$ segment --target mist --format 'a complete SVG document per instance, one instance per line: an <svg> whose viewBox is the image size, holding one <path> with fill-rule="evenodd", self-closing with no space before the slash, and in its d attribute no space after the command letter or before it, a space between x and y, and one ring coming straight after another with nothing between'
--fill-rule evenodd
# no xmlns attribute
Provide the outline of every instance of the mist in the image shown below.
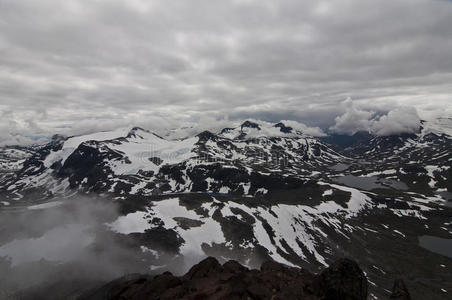
<svg viewBox="0 0 452 300"><path fill-rule="evenodd" d="M93 287L126 274L135 273L151 273L156 259L166 259L158 256L155 252L143 251L138 240L126 235L117 234L110 230L106 224L115 220L120 215L120 206L111 200L97 197L83 197L77 196L64 201L56 202L59 206L39 205L11 210L0 211L0 295L12 295L19 291L33 290L34 295L38 289L47 290L49 285L64 286L63 282L76 286L78 281L83 289ZM169 262L167 267L177 272L177 262L171 267Z"/></svg>

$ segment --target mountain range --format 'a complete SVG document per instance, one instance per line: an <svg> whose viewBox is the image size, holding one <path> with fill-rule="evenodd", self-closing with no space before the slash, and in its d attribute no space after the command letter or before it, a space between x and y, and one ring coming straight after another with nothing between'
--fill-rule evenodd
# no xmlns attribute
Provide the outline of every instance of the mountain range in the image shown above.
<svg viewBox="0 0 452 300"><path fill-rule="evenodd" d="M206 131L181 139L172 139L138 127L125 128L70 137L55 135L48 144L25 147L9 146L0 149L0 210L4 212L51 209L76 201L81 195L110 201L119 206L120 215L104 223L107 235L132 249L147 270L178 270L182 264L187 271L191 263L211 255L224 262L232 258L251 268L257 268L265 261L272 260L290 266L303 267L316 273L341 257L354 257L368 278L370 299L387 299L393 280L402 277L411 293L418 298L446 299L452 290L452 248L433 249L422 241L429 238L451 241L452 236L452 119L438 119L430 122L423 121L418 132L379 137L367 132L358 132L351 136L332 133L314 137L283 122L274 124L253 120L216 132ZM11 238L3 240L0 253L6 254ZM101 247L102 240L94 238L89 245Z"/></svg>

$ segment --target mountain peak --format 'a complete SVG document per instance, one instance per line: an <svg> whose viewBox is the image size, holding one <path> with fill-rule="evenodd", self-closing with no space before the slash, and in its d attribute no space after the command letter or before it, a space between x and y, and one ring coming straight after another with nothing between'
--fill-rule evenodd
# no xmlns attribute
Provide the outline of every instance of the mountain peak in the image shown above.
<svg viewBox="0 0 452 300"><path fill-rule="evenodd" d="M146 135L152 135L157 137L161 139L165 139L155 133L137 126L135 126L129 131L126 137L127 138L139 138L144 139Z"/></svg>
<svg viewBox="0 0 452 300"><path fill-rule="evenodd" d="M284 123L280 122L274 125L274 127L280 128L280 131L284 133L292 133L293 128L289 126L286 126Z"/></svg>
<svg viewBox="0 0 452 300"><path fill-rule="evenodd" d="M259 125L257 123L250 121L249 122L248 120L243 123L242 122L241 128L243 131L243 128L253 128L259 130L261 129Z"/></svg>
<svg viewBox="0 0 452 300"><path fill-rule="evenodd" d="M216 135L211 132L207 130L206 130L202 132L197 135L198 138L203 141L206 141L211 139L214 140L216 139Z"/></svg>
<svg viewBox="0 0 452 300"><path fill-rule="evenodd" d="M234 130L234 128L226 127L227 128L223 128L220 132L220 134L226 134Z"/></svg>

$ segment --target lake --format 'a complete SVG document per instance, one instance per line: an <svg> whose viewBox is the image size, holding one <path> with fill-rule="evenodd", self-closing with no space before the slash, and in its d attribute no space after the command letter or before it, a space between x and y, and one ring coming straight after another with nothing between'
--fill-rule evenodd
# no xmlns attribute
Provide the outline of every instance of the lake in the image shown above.
<svg viewBox="0 0 452 300"><path fill-rule="evenodd" d="M452 258L452 239L448 239L436 237L434 236L425 235L423 236L418 237L419 241L419 245L423 248L436 253Z"/></svg>

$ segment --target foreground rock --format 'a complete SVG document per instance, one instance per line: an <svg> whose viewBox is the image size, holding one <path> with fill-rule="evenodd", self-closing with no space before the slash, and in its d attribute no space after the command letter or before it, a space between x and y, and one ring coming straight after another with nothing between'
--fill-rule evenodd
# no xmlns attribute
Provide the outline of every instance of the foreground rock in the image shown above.
<svg viewBox="0 0 452 300"><path fill-rule="evenodd" d="M411 298L407 288L406 288L405 284L402 279L398 279L396 280L395 280L394 284L390 298L392 300L410 300Z"/></svg>
<svg viewBox="0 0 452 300"><path fill-rule="evenodd" d="M367 298L367 280L363 272L356 263L348 259L340 259L319 274L315 275L303 269L290 267L274 262L268 262L263 264L260 270L249 270L235 261L229 261L222 265L214 258L210 257L193 266L184 276L178 277L167 272L154 277L143 275L132 275L112 282L99 289L90 292L79 298L84 300L131 299L231 299L334 299L355 300Z"/></svg>

